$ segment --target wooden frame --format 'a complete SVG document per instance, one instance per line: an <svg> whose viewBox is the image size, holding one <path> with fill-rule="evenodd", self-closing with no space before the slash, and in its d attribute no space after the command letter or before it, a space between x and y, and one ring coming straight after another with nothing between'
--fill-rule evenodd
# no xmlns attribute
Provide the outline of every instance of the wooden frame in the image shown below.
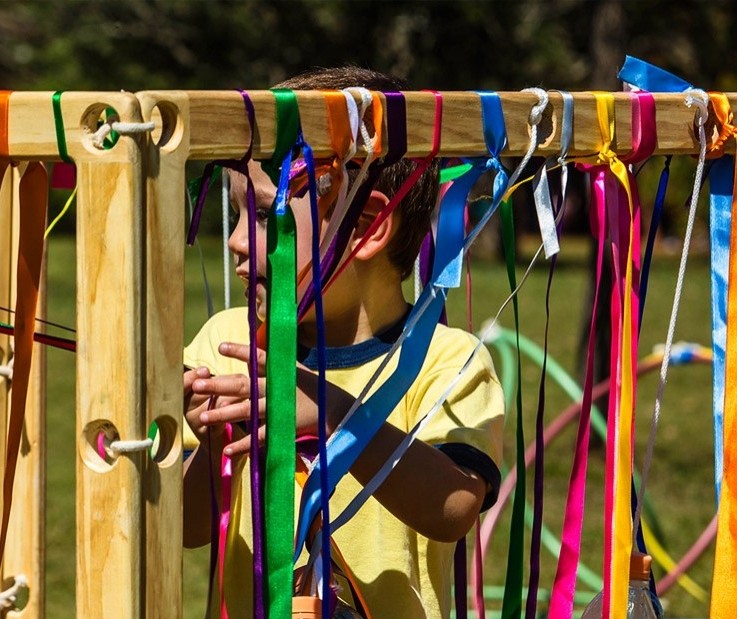
<svg viewBox="0 0 737 619"><path fill-rule="evenodd" d="M150 92L63 93L61 105L67 148L78 170L77 291L77 439L77 617L92 618L181 617L181 588L181 353L182 349L185 162L242 156L251 136L240 93L233 91ZM16 92L9 95L9 154L14 161L59 160L51 92ZM440 156L483 156L486 152L482 136L479 97L473 92L445 93ZM691 154L699 152L694 130L695 111L685 106L683 94L656 94L658 135L656 153ZM434 97L430 92L406 92L408 156L426 156L432 141ZM523 155L529 140L528 114L536 99L532 93L501 93L508 135L507 156ZM575 120L570 155L595 154L601 142L593 93L574 93ZM329 155L331 150L322 93L300 92L297 96L305 135L318 157ZM97 434L128 440L143 439L154 420L164 437L162 455L154 460L140 452L102 459L96 451ZM102 111L112 106L124 123L155 122L155 132L122 137L109 151L96 148L90 140ZM250 92L256 111L253 158L270 157L274 147L274 96L268 91ZM559 147L562 95L553 91L541 127L542 142L536 154L554 154ZM9 303L12 253L7 251L12 218L6 205L0 213L0 303ZM625 154L631 146L630 102L627 93L616 93L616 150ZM27 514L42 514L43 498L21 499L14 506ZM39 580L39 603L20 616L43 617L42 584ZM8 339L0 335L0 364L7 360ZM5 394L0 388L0 415L5 411ZM15 567L7 554L4 574ZM6 187L0 204L11 203ZM44 548L41 530L37 547ZM737 94L729 94L734 107Z"/></svg>

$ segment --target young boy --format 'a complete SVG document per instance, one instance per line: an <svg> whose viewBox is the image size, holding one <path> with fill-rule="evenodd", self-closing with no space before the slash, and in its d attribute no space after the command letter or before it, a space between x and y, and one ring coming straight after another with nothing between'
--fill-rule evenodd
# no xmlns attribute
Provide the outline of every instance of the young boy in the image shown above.
<svg viewBox="0 0 737 619"><path fill-rule="evenodd" d="M487 351L483 347L459 384L381 486L353 518L333 535L374 619L449 617L451 604L450 588L454 542L467 534L481 510L490 507L498 490L504 408L502 392ZM352 261L323 297L327 352L327 433L333 432L401 332L410 308L403 296L402 281L409 275L423 239L429 229L436 198L437 170L428 172L377 230L367 233L368 227L414 167L411 162L402 161L384 170L369 198L349 245L349 251L368 233L368 237ZM185 465L185 545L196 546L210 541L209 460L219 469L221 452L233 458L233 493L225 566L225 595L231 617L251 616L250 500L247 469L250 438L242 435L224 445L222 423L249 419L249 381L245 370L248 357L246 308L235 308L214 316L186 349L184 383L186 419L201 443ZM331 496L331 513L336 516L374 475L405 436L430 409L470 355L477 340L467 332L438 325L418 377ZM248 164L257 199L257 238L248 238L244 176L231 172L231 197L240 219L228 242L236 260L236 271L247 286L256 286L259 318L265 318L266 288L266 220L277 189L256 161ZM317 435L316 318L309 312L298 327L297 433ZM373 90L397 91L405 85L392 78L357 67L318 70L284 82L279 87L299 90L333 89L360 86ZM311 239L308 197L291 199L297 232L297 270L310 263ZM247 280L249 253L256 252L258 281ZM261 420L266 412L265 379L259 381ZM396 354L376 384L381 384L396 368ZM217 398L214 409L204 410L211 395ZM265 365L265 351L260 357L261 373ZM267 418L261 434L269 430Z"/></svg>

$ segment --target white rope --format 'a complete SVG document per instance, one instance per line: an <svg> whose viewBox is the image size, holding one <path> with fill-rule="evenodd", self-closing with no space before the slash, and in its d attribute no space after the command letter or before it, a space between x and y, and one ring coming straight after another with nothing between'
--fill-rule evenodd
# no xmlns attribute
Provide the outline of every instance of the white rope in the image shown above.
<svg viewBox="0 0 737 619"><path fill-rule="evenodd" d="M150 437L142 440L120 440L112 441L109 446L109 449L116 454L123 453L129 453L149 450L153 445L153 441Z"/></svg>
<svg viewBox="0 0 737 619"><path fill-rule="evenodd" d="M535 87L523 89L522 92L527 92L535 94L538 98L538 103L533 106L530 112L529 118L530 134L530 140L527 152L520 163L509 178L508 187L512 188L522 172L533 155L538 145L537 134L537 127L542 118L542 114L549 102L549 95L545 90Z"/></svg>
<svg viewBox="0 0 737 619"><path fill-rule="evenodd" d="M230 253L228 245L228 240L230 235L229 216L230 207L229 198L229 175L223 170L221 177L222 226L223 238L223 258L224 308L228 310L231 306L231 264Z"/></svg>
<svg viewBox="0 0 737 619"><path fill-rule="evenodd" d="M23 588L28 589L28 582L26 576L22 574L17 574L14 579L14 584L8 589L4 591L0 591L0 609L14 609L18 593Z"/></svg>
<svg viewBox="0 0 737 619"><path fill-rule="evenodd" d="M641 476L641 482L637 499L637 505L633 521L633 544L636 539L639 527L645 488L651 464L654 448L655 436L659 420L667 373L672 352L674 333L682 291L684 277L699 195L702 183L706 154L706 138L704 125L708 117L708 96L702 90L690 90L686 96L685 103L688 107L696 106L700 149L698 163L696 169L687 225L684 237L683 248L680 262L669 325L663 351L659 382L655 401L653 414Z"/></svg>
<svg viewBox="0 0 737 619"><path fill-rule="evenodd" d="M345 163L356 154L358 135L359 130L367 153L365 159L349 191L346 171L342 187L346 188L346 194L342 200L337 201L320 245L320 257L324 257L341 223L359 188L365 181L369 168L375 157L375 152L379 137L378 131L372 139L368 131L364 118L369 106L372 102L372 96L370 91L361 87L353 87L344 90L349 111L352 115L353 107L355 106L357 124L351 126L352 134L352 142ZM360 107L355 104L354 94L360 95L361 99ZM317 182L321 182L324 177L330 183L330 176L326 175Z"/></svg>
<svg viewBox="0 0 737 619"><path fill-rule="evenodd" d="M109 120L101 125L92 136L92 142L95 147L99 149L104 149L104 139L113 131L123 135L129 135L149 132L154 130L155 126L154 122L135 123L131 122L111 121Z"/></svg>
<svg viewBox="0 0 737 619"><path fill-rule="evenodd" d="M13 378L13 373L14 357L11 357L7 364L3 365L0 365L0 377L5 378L8 382L12 382Z"/></svg>

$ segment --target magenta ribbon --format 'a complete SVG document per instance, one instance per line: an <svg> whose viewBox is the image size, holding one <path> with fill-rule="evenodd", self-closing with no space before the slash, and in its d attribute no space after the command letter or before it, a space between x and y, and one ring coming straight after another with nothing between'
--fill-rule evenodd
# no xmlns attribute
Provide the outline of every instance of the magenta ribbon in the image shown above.
<svg viewBox="0 0 737 619"><path fill-rule="evenodd" d="M615 445L619 398L621 349L621 301L624 294L632 294L632 349L625 352L636 358L639 291L639 240L640 208L633 174L628 170L629 183L632 190L633 212L629 213L627 194L607 164L602 165L578 164L578 167L590 173L592 204L591 212L592 232L597 241L596 286L589 335L582 403L563 526L561 551L551 596L549 617L572 617L580 550L582 526L585 509L585 493L593 383L593 367L595 319L602 273L605 242L608 232L612 242L615 275L612 293L612 384L607 435L607 490L605 500L606 527L605 546L605 602L609 584L609 570L611 565L614 486L613 466L609 459ZM621 161L632 162L644 160L652 154L655 146L656 132L654 99L649 92L632 93L633 150ZM632 287L630 291L623 290L623 276L628 252L630 216L634 227L632 252L633 266Z"/></svg>

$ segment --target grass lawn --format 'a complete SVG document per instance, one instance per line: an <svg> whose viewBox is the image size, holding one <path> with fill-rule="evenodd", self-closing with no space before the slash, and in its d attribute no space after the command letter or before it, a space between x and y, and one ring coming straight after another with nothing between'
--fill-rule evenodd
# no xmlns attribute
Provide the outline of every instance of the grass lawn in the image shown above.
<svg viewBox="0 0 737 619"><path fill-rule="evenodd" d="M662 535L662 543L678 561L713 517L714 509L710 368L702 364L673 368L666 388L648 491ZM48 377L48 477L47 530L48 538L47 591L49 617L74 617L74 459L75 455L74 368L72 353L50 349ZM588 272L585 242L564 239L561 258L555 273L550 303L550 353L566 370L574 372L579 333L582 329ZM689 265L675 339L710 344L709 293L709 266L705 258L695 257ZM641 338L642 356L665 339L678 260L665 257L654 260ZM74 242L70 237L59 236L51 239L49 254L49 320L74 325ZM545 522L557 536L561 528L575 429L571 424L545 452ZM597 445L591 451L584 536L583 562L600 575L603 538L603 448ZM502 263L474 261L472 294L474 328L497 312L509 289ZM521 332L536 343L543 343L547 267L542 261L533 270L519 296ZM206 551L187 552L185 559L185 617L204 617L208 557ZM208 316L196 249L187 249L185 341L189 339ZM637 392L636 465L642 462L657 385L657 371L641 378ZM510 510L506 510L490 546L486 564L486 582L493 585L504 585ZM528 441L533 436L540 368L523 358L523 405L524 429ZM676 585L664 598L668 617L703 617L708 615L708 604L696 600ZM222 250L217 239L203 239L202 244L217 310L222 306ZM553 381L547 381L545 419L551 422L570 402ZM709 592L713 557L713 544L688 574ZM464 292L451 293L448 312L451 324L466 325ZM508 412L505 441L507 464L514 462L515 411ZM541 588L551 588L556 559L543 550ZM503 313L500 322L506 328L514 327L511 304ZM244 302L239 281L233 283L233 304ZM533 473L527 483L530 501ZM661 567L655 567L656 578L664 573ZM490 601L489 608L498 608L498 602ZM493 352L500 368L498 353Z"/></svg>

